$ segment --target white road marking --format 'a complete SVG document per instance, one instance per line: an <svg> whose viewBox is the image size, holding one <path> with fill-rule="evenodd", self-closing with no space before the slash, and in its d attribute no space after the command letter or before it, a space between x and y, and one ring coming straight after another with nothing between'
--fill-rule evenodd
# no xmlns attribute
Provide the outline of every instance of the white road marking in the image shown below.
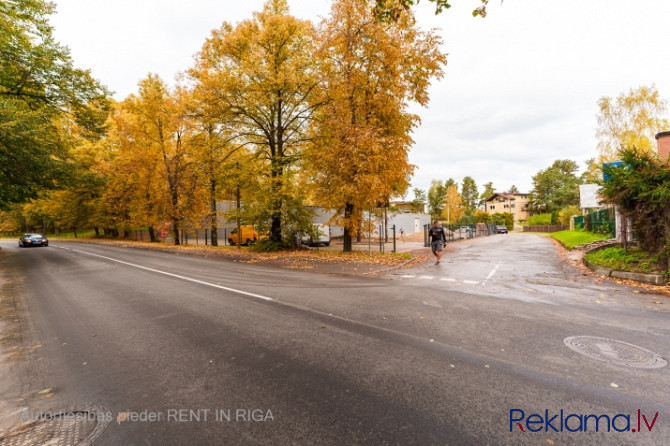
<svg viewBox="0 0 670 446"><path fill-rule="evenodd" d="M419 276L419 279L427 280L431 280L436 278L433 276Z"/></svg>
<svg viewBox="0 0 670 446"><path fill-rule="evenodd" d="M439 279L442 281L452 282L456 282L456 279L452 278L445 278L447 277Z"/></svg>
<svg viewBox="0 0 670 446"><path fill-rule="evenodd" d="M487 281L493 277L493 276L497 271L500 265L501 264L496 264L495 266L490 273L489 273L484 281L484 283L485 285Z"/></svg>
<svg viewBox="0 0 670 446"><path fill-rule="evenodd" d="M464 283L469 284L475 285L479 284L479 281L465 280L463 280Z"/></svg>
<svg viewBox="0 0 670 446"><path fill-rule="evenodd" d="M408 274L406 275L402 275L401 278L412 278L416 277L416 275Z"/></svg>
<svg viewBox="0 0 670 446"><path fill-rule="evenodd" d="M69 248L57 247L61 249L65 249L84 254L104 259L140 269L160 274L203 285L208 286L243 295L257 298L268 301L274 300L272 298L265 296L248 292L227 287L211 283L188 277L140 265L92 253L75 249Z"/></svg>

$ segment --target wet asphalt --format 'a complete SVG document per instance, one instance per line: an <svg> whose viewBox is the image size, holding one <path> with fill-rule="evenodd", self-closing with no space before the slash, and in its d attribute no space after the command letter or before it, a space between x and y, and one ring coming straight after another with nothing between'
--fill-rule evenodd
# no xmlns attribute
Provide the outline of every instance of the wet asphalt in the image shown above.
<svg viewBox="0 0 670 446"><path fill-rule="evenodd" d="M607 281L598 281L558 258L556 246L538 235L510 234L451 244L440 265L427 264L370 278L318 274L221 260L105 246L53 241L48 248L18 249L13 242L0 241L2 360L2 428L19 421L21 414L75 407L104 407L112 419L95 445L204 445L209 444L334 445L517 445L521 444L662 445L670 440L670 367L636 368L634 358L620 358L623 365L600 361L571 350L563 342L569 336L591 336L619 340L670 358L670 299ZM554 432L552 425L525 423L531 414L619 415L617 426L638 430L638 408L649 421L659 412L651 432L642 419L642 432L596 431L590 424L586 432ZM524 433L516 424L522 410ZM542 425L538 433L527 430Z"/></svg>

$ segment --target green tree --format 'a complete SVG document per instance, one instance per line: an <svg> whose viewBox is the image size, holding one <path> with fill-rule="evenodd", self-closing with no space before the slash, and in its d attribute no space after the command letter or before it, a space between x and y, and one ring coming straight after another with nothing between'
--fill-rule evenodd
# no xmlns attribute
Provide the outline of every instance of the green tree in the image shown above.
<svg viewBox="0 0 670 446"><path fill-rule="evenodd" d="M90 139L100 137L104 132L103 124L107 115L108 103L105 90L86 71L75 68L67 50L55 42L47 17L54 11L54 4L40 0L10 0L0 2L0 208L5 208L12 203L21 202L37 195L40 190L57 188L71 176L68 158L71 141L68 132L71 125L79 125Z"/></svg>
<svg viewBox="0 0 670 446"><path fill-rule="evenodd" d="M484 190L481 194L480 196L479 203L478 201L479 206L485 206L486 201L489 197L495 193L495 189L492 182L488 182L484 184Z"/></svg>
<svg viewBox="0 0 670 446"><path fill-rule="evenodd" d="M441 181L433 179L429 188L427 196L428 204L428 209L431 216L436 216L441 215L443 209L444 203L444 198L446 194L446 190L445 186Z"/></svg>
<svg viewBox="0 0 670 446"><path fill-rule="evenodd" d="M508 193L512 194L516 194L520 192L519 191L518 188L514 185L510 186Z"/></svg>
<svg viewBox="0 0 670 446"><path fill-rule="evenodd" d="M556 160L549 168L539 171L533 178L533 188L529 195L529 199L530 207L536 212L546 212L551 213L565 207L579 204L579 189L580 179L576 174L578 170L578 164L571 160Z"/></svg>
<svg viewBox="0 0 670 446"><path fill-rule="evenodd" d="M414 199L412 201L412 205L415 212L419 212L423 213L425 208L426 202L426 195L425 191L419 188L414 188L413 191L414 195Z"/></svg>
<svg viewBox="0 0 670 446"><path fill-rule="evenodd" d="M514 230L514 214L507 212L504 213L495 213L492 215L490 220L493 224L506 226L508 230Z"/></svg>
<svg viewBox="0 0 670 446"><path fill-rule="evenodd" d="M473 215L476 208L479 197L479 195L475 181L471 176L467 176L463 178L461 186L461 196L466 215L471 216Z"/></svg>

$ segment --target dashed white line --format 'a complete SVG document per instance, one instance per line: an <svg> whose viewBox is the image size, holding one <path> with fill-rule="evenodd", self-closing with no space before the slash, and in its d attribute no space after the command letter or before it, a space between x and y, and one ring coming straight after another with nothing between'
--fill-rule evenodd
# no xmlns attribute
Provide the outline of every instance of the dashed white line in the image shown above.
<svg viewBox="0 0 670 446"><path fill-rule="evenodd" d="M440 279L442 281L452 282L456 282L456 279L452 278L449 278L445 277Z"/></svg>
<svg viewBox="0 0 670 446"><path fill-rule="evenodd" d="M496 273L500 265L501 264L496 264L494 268L492 270L487 276L484 282L485 283Z"/></svg>
<svg viewBox="0 0 670 446"><path fill-rule="evenodd" d="M416 275L409 274L400 276L402 278L412 278L416 277Z"/></svg>
<svg viewBox="0 0 670 446"><path fill-rule="evenodd" d="M427 280L431 280L436 278L433 276L419 276L419 279Z"/></svg>
<svg viewBox="0 0 670 446"><path fill-rule="evenodd" d="M479 281L467 280L463 280L464 283L469 284L475 285L479 284Z"/></svg>
<svg viewBox="0 0 670 446"><path fill-rule="evenodd" d="M152 272L199 284L216 288L235 293L268 301L274 300L272 298L257 294L231 288L180 275L171 273L124 261L76 249L59 247L57 248L65 249L84 254L104 259L125 265Z"/></svg>

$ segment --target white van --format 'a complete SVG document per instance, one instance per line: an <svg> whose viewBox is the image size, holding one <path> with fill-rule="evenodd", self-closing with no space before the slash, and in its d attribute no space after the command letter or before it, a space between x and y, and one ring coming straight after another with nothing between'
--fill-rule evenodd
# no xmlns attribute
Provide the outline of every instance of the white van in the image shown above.
<svg viewBox="0 0 670 446"><path fill-rule="evenodd" d="M314 230L319 235L315 238L308 234L301 236L301 243L310 246L316 246L321 244L325 246L330 246L331 236L330 226L327 224L318 224L314 223Z"/></svg>

